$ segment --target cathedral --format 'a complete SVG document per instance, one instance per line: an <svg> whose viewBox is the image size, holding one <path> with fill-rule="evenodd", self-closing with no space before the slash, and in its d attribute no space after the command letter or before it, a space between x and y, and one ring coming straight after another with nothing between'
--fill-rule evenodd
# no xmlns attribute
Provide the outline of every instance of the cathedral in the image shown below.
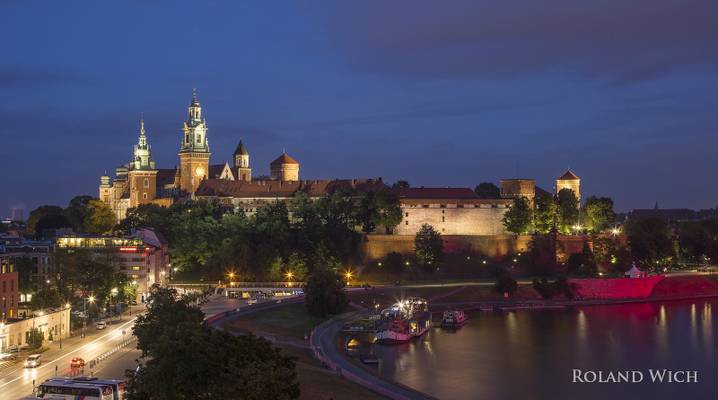
<svg viewBox="0 0 718 400"><path fill-rule="evenodd" d="M232 167L229 163L215 164L210 163L211 154L207 135L208 131L200 103L195 92L189 105L187 119L183 125L181 142L179 150L179 168L163 169L157 167L153 158L143 118L140 122L138 142L134 146L132 160L116 169L114 179L107 175L100 177L99 198L114 211L119 221L125 218L127 210L142 204L154 203L165 207L180 199L193 197L203 181L213 179L260 184L267 180L253 181L249 153L241 139L232 156ZM270 163L270 176L268 180L282 182L299 182L299 163L285 152Z"/></svg>

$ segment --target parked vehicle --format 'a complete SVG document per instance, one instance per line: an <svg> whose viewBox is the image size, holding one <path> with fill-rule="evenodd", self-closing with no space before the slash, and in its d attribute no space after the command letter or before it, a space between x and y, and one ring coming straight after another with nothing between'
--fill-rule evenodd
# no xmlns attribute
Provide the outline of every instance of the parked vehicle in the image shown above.
<svg viewBox="0 0 718 400"><path fill-rule="evenodd" d="M15 354L7 353L3 353L1 354L0 355L0 362L3 361L9 361L17 359L17 357Z"/></svg>
<svg viewBox="0 0 718 400"><path fill-rule="evenodd" d="M28 356L24 363L24 367L29 368L35 368L41 365L41 355L39 354L34 354L29 356Z"/></svg>

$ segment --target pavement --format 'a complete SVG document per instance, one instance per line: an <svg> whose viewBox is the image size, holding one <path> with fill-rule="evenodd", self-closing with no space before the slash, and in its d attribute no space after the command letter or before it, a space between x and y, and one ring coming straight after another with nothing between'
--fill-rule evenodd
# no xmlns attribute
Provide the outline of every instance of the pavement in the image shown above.
<svg viewBox="0 0 718 400"><path fill-rule="evenodd" d="M391 399L412 400L430 400L434 398L398 383L386 380L360 367L346 357L336 344L337 336L347 322L353 320L366 313L365 311L356 311L339 315L317 326L311 336L311 346L316 356L330 368L342 376L352 381Z"/></svg>
<svg viewBox="0 0 718 400"><path fill-rule="evenodd" d="M42 364L36 368L24 368L22 362L26 355L19 356L19 361L8 366L0 367L0 400L18 399L31 394L34 386L39 385L47 379L55 376L78 375L88 375L92 374L101 378L124 379L124 373L126 369L134 369L137 365L136 361L140 356L140 351L135 348L135 342L131 342L126 346L118 349L118 345L131 338L132 328L136 316L143 307L138 305L137 309L133 309L132 316L125 314L120 322L109 324L105 330L95 330L93 326L88 326L85 338L79 336L63 339L62 349L59 348L59 339L50 344L49 349L42 353ZM207 317L246 305L242 300L230 299L220 296L212 296L208 302L201 306ZM82 369L70 369L70 360L75 357L82 357L88 364ZM115 349L115 351L92 369L89 366L90 361ZM124 337L121 331L125 331Z"/></svg>

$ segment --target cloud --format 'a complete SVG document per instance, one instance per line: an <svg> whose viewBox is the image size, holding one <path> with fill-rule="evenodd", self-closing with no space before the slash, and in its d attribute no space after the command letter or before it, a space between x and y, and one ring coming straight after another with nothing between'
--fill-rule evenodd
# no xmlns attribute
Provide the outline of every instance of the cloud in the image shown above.
<svg viewBox="0 0 718 400"><path fill-rule="evenodd" d="M612 0L591 2L570 0L504 0L500 1L454 0L450 2L414 0L340 2L318 0L310 10L326 30L331 41L352 67L372 73L424 77L464 77L511 78L527 74L546 72L573 73L619 84L656 78L679 68L715 68L718 64L718 47L714 44L718 36L718 3L712 0Z"/></svg>
<svg viewBox="0 0 718 400"><path fill-rule="evenodd" d="M24 66L0 65L0 87L5 89L52 84L79 80L79 77L65 71L55 68L44 68Z"/></svg>

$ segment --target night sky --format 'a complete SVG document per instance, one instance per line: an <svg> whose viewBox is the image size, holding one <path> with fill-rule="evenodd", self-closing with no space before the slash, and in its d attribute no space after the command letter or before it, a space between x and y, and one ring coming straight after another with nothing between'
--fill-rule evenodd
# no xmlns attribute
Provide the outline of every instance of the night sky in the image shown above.
<svg viewBox="0 0 718 400"><path fill-rule="evenodd" d="M98 177L130 159L142 112L155 159L163 169L177 165L182 123L195 86L208 123L213 164L228 161L240 137L246 141L255 175L268 174L268 163L285 149L301 163L301 178L382 177L389 182L404 178L416 186L465 186L517 176L535 178L538 185L551 190L553 180L569 167L583 179L583 193L614 197L617 210L659 207L713 208L717 206L718 57L718 4L715 0L525 1L222 1L0 1L2 44L0 59L0 171L0 216L9 215L12 206L25 206L25 216L39 204L65 205L72 196L85 193L97 196Z"/></svg>

